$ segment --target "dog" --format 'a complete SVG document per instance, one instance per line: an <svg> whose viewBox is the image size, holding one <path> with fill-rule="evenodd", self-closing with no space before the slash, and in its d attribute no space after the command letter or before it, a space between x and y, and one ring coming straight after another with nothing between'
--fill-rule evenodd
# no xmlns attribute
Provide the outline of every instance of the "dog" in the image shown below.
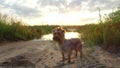
<svg viewBox="0 0 120 68"><path fill-rule="evenodd" d="M53 40L57 42L60 48L62 56L62 60L64 63L65 59L65 53L67 53L68 57L68 62L71 62L71 55L73 50L75 50L76 54L75 54L77 58L78 52L79 51L81 59L82 57L82 45L80 39L78 38L65 39L65 31L62 27L58 27L54 29L53 30Z"/></svg>

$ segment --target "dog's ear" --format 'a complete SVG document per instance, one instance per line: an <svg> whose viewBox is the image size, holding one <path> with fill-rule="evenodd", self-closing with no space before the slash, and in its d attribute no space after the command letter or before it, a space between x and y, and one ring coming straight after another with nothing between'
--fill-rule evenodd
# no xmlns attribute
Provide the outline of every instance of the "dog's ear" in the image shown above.
<svg viewBox="0 0 120 68"><path fill-rule="evenodd" d="M65 30L61 27L59 26L58 29L61 31L63 32L61 33L65 33Z"/></svg>

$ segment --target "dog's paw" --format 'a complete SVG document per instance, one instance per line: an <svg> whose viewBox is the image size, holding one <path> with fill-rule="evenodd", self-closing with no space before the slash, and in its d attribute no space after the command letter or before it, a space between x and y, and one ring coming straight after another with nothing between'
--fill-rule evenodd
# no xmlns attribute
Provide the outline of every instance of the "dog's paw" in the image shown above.
<svg viewBox="0 0 120 68"><path fill-rule="evenodd" d="M75 62L71 61L68 61L68 64L73 64Z"/></svg>
<svg viewBox="0 0 120 68"><path fill-rule="evenodd" d="M65 62L65 60L60 60L60 62Z"/></svg>

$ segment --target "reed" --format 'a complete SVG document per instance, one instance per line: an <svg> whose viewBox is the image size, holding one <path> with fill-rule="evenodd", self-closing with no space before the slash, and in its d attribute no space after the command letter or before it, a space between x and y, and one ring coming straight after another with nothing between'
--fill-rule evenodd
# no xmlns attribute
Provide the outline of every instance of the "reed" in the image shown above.
<svg viewBox="0 0 120 68"><path fill-rule="evenodd" d="M32 26L24 25L22 21L17 21L11 18L11 19L6 15L1 15L0 13L0 42L5 41L15 41L24 40L28 40L36 38L42 38L40 37L44 34L51 33L51 32L53 28L53 27L48 25L44 26Z"/></svg>
<svg viewBox="0 0 120 68"><path fill-rule="evenodd" d="M120 40L120 8L117 9L117 10L109 14L104 17L104 20L98 24L93 24L85 25L81 27L80 26L79 32L81 32L82 36L82 38L87 45L91 45L91 46L95 45L99 45L101 46L106 50L113 52L120 52L120 42L119 44Z"/></svg>

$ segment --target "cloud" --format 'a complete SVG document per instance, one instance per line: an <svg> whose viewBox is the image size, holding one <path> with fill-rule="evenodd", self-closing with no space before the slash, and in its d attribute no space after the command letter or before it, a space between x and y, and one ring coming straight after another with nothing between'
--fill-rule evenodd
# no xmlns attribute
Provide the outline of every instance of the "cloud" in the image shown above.
<svg viewBox="0 0 120 68"><path fill-rule="evenodd" d="M112 0L89 0L88 2L88 6L89 6L88 10L92 12L95 11L97 11L97 8L100 8L102 11L107 10L113 9L119 7L120 5L120 4L119 0L114 0L116 1Z"/></svg>
<svg viewBox="0 0 120 68"><path fill-rule="evenodd" d="M98 13L98 9L96 8L100 8L102 12L103 11L110 10L120 6L120 4L119 0L0 0L0 12L3 13L11 14L15 14L23 18L30 19L40 18L46 16L44 15L49 15L51 13L55 13L53 12L63 14L73 11L74 12L78 12L82 13L86 12L93 13L97 11ZM89 20L87 19L82 19L85 20Z"/></svg>
<svg viewBox="0 0 120 68"><path fill-rule="evenodd" d="M24 16L33 16L33 17L38 15L39 16L43 14L41 13L45 11L53 12L51 11L64 12L68 12L70 10L77 11L75 10L79 11L83 11L85 10L90 11L92 12L97 10L97 7L101 8L101 10L105 10L118 7L120 5L119 2L120 4L119 0L113 1L115 0L0 0L0 4L4 6L6 8L12 9L16 11L16 14Z"/></svg>
<svg viewBox="0 0 120 68"><path fill-rule="evenodd" d="M4 7L6 9L14 10L9 12L13 12L14 11L14 14L16 14L23 17L35 17L35 16L39 16L40 14L39 13L40 11L38 9L35 9L36 7L35 5L34 6L32 2L31 3L30 2L28 3L27 0L26 0L26 2L24 3L24 0L17 1L17 0L15 1L13 0L13 1L9 1L9 0L7 0L1 3L2 5L4 5ZM29 6L32 5L32 6ZM14 2L13 1L14 1ZM37 3L37 2L36 2ZM32 3L32 4L31 4Z"/></svg>

